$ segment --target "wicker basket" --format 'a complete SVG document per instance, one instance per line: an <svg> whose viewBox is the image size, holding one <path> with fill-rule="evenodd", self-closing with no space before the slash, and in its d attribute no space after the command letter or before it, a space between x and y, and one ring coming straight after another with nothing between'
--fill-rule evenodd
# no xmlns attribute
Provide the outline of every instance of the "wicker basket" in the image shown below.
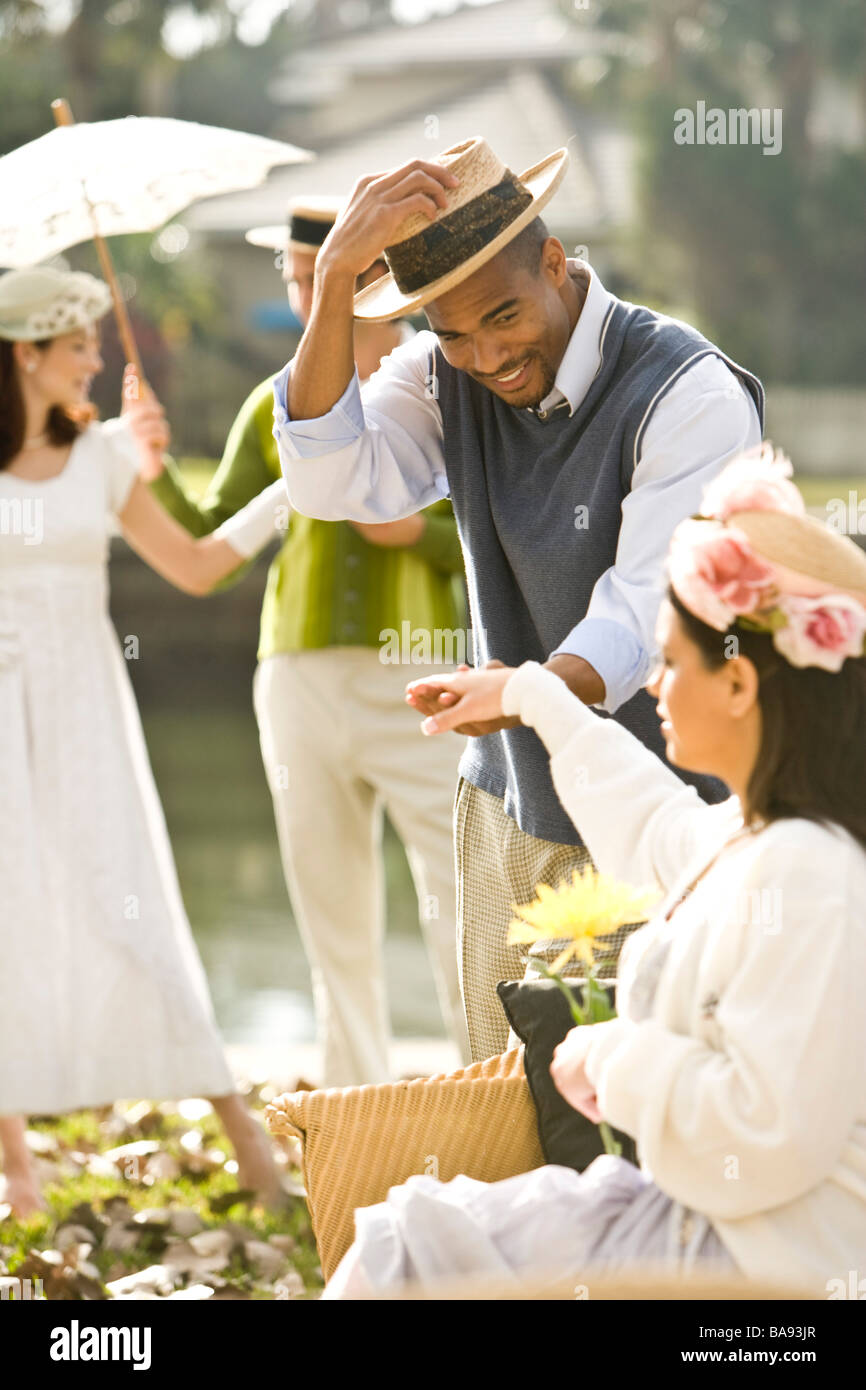
<svg viewBox="0 0 866 1390"><path fill-rule="evenodd" d="M453 1073L400 1082L283 1094L266 1108L266 1123L273 1133L299 1137L303 1144L304 1180L323 1273L327 1280L354 1239L354 1209L383 1201L391 1187L405 1182L411 1175L428 1173L446 1182L461 1173L489 1183L525 1172L544 1164L520 1047Z"/></svg>

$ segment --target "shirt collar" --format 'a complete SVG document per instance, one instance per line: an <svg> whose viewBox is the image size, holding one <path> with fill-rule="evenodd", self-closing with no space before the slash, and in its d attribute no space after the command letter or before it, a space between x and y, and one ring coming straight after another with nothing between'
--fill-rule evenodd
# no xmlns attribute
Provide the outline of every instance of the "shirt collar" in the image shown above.
<svg viewBox="0 0 866 1390"><path fill-rule="evenodd" d="M568 343L556 375L554 387L536 409L548 412L565 400L571 416L583 400L601 365L600 343L602 331L613 297L604 287L597 273L586 262L581 262L589 277L588 289L580 315Z"/></svg>

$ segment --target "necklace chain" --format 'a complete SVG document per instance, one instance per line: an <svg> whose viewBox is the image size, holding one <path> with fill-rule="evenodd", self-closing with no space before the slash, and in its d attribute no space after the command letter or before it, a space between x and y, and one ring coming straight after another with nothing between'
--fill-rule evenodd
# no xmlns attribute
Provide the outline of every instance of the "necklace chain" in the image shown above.
<svg viewBox="0 0 866 1390"><path fill-rule="evenodd" d="M669 921L675 911L693 891L697 884L715 864L724 850L741 839L757 833L765 828L764 822L760 820L751 822L742 827L722 844L713 857L683 891L665 914L664 920Z"/></svg>

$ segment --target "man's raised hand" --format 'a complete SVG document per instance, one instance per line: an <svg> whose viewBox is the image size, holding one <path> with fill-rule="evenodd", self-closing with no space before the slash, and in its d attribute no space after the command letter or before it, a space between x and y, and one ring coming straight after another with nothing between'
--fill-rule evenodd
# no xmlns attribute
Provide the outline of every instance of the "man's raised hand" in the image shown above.
<svg viewBox="0 0 866 1390"><path fill-rule="evenodd" d="M330 270L341 271L354 277L365 271L392 241L398 227L411 213L422 213L432 219L447 206L445 189L458 185L459 179L444 166L432 161L413 159L393 170L364 177L357 181L347 203L321 247L316 264L317 274L324 275Z"/></svg>

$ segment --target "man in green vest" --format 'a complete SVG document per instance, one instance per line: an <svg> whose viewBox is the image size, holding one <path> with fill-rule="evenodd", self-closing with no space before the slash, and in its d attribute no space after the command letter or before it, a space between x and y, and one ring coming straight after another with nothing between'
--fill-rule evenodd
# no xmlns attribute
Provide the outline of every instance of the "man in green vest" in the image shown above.
<svg viewBox="0 0 866 1390"><path fill-rule="evenodd" d="M421 922L448 1031L468 1061L468 1040L457 976L452 810L462 741L418 739L416 714L404 700L406 681L428 669L452 669L466 635L462 554L450 503L443 500L408 518L379 525L317 521L292 512L284 540L269 572L262 613L254 699L263 757L272 795L286 882L311 968L325 1087L387 1081L389 1030L383 964L382 809L386 810L405 847L418 898ZM273 389L270 377L249 394L231 429L222 460L201 502L190 495L169 456L147 479L163 505L194 535L209 533L282 476L273 429ZM311 312L315 258L341 206L334 198L293 203L288 227L252 229L247 239L276 251L296 314L305 323ZM385 355L412 333L406 324L360 324L354 352L361 380L371 376ZM359 289L386 271L379 260L357 279Z"/></svg>

